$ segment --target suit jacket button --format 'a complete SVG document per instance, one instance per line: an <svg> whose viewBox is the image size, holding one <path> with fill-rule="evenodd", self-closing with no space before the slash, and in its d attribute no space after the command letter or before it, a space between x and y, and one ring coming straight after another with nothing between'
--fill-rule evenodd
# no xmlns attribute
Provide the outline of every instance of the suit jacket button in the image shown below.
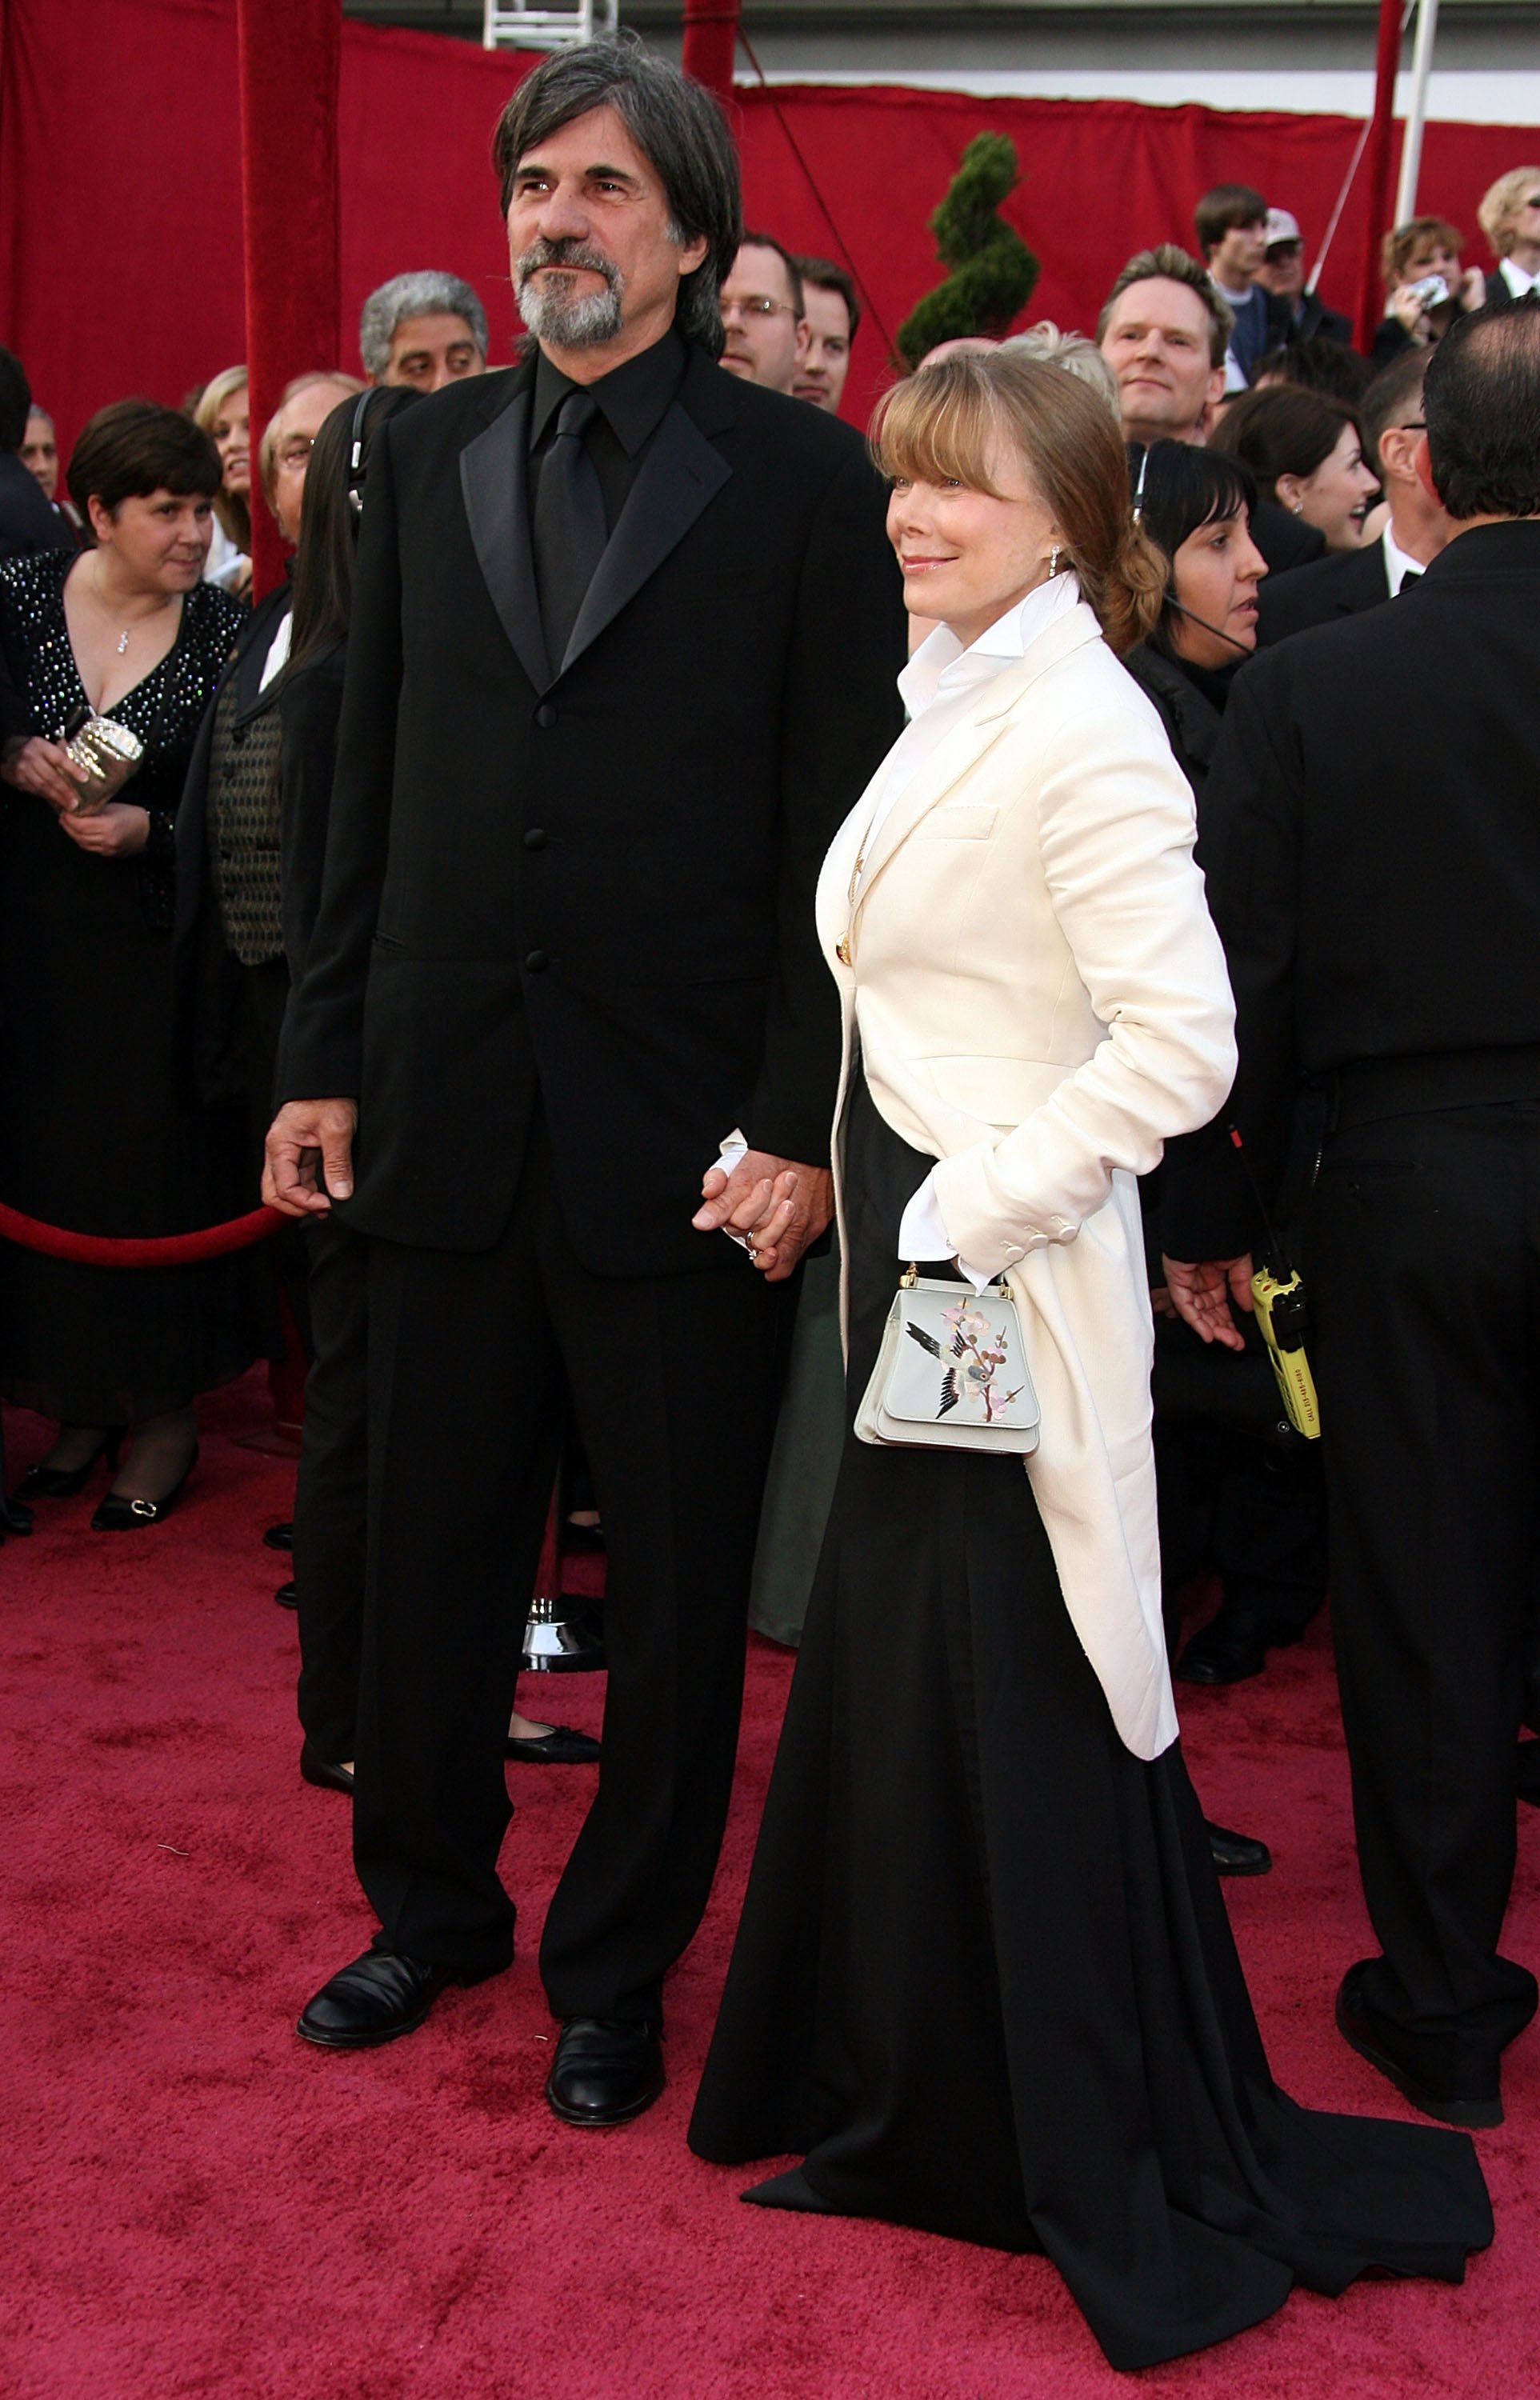
<svg viewBox="0 0 1540 2400"><path fill-rule="evenodd" d="M523 837L523 846L529 851L540 851L547 845L548 838L546 830L540 827L527 828Z"/></svg>
<svg viewBox="0 0 1540 2400"><path fill-rule="evenodd" d="M559 712L554 703L548 701L540 702L535 713L535 720L537 725L543 730L549 730L554 727L558 721Z"/></svg>
<svg viewBox="0 0 1540 2400"><path fill-rule="evenodd" d="M525 964L526 972L533 974L538 974L546 971L550 963L549 955L544 950L535 949L526 955Z"/></svg>

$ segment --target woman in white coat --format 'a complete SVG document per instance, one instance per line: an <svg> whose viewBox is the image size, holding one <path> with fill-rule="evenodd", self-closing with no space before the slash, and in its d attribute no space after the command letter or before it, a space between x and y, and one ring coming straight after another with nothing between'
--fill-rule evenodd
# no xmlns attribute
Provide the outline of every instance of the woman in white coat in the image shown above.
<svg viewBox="0 0 1540 2400"><path fill-rule="evenodd" d="M690 2133L694 2148L718 2161L796 2153L802 2163L745 2196L769 2206L877 2216L1055 2260L1113 2365L1132 2369L1196 2349L1270 2314L1297 2280L1335 2292L1370 2265L1456 2278L1492 2232L1485 2189L1468 2139L1439 2130L1304 2113L1272 2085L1179 1749L1161 1624L1149 1388L1152 1331L1136 1185L1170 1136L1206 1123L1225 1100L1233 1067L1231 993L1192 854L1193 802L1153 711L1117 660L1157 619L1165 571L1130 521L1123 446L1100 400L1053 367L1001 350L927 367L888 395L874 434L909 608L941 622L900 677L911 722L832 846L818 890L820 934L841 996L845 1039L837 1168L851 1408L864 1393L903 1265L975 1284L1008 1276L1043 1415L1040 1448L1020 1457L847 1442L741 1930Z"/></svg>

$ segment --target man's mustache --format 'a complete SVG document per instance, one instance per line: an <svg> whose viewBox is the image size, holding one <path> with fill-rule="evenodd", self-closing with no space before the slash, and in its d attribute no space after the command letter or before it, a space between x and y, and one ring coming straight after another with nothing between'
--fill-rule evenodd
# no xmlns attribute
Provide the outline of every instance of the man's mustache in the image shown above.
<svg viewBox="0 0 1540 2400"><path fill-rule="evenodd" d="M540 238L520 255L516 266L516 280L521 283L541 268L562 266L589 269L601 275L612 289L619 278L615 263L603 253L589 247L576 237L552 240Z"/></svg>

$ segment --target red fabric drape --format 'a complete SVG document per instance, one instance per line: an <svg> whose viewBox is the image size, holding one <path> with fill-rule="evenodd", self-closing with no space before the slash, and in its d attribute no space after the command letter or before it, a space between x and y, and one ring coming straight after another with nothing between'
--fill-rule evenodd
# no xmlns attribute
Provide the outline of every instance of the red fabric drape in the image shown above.
<svg viewBox="0 0 1540 2400"><path fill-rule="evenodd" d="M238 92L245 300L245 355L251 374L253 545L257 597L279 580L283 554L278 530L257 490L256 444L288 382L302 373L335 365L341 357L337 115L341 43L341 0L238 0Z"/></svg>
<svg viewBox="0 0 1540 2400"><path fill-rule="evenodd" d="M1366 348L1383 312L1383 291L1380 266L1380 245L1383 235L1390 229L1393 210L1394 92L1400 54L1403 0L1380 0L1374 102L1368 143L1360 170L1363 184L1363 243L1356 332L1359 346Z"/></svg>
<svg viewBox="0 0 1540 2400"><path fill-rule="evenodd" d="M0 124L0 337L18 350L66 446L94 406L130 390L178 402L189 386L244 355L237 26L231 0L5 0L4 117ZM973 132L998 128L1016 141L1024 176L1007 211L1044 264L1029 313L1088 328L1117 269L1134 249L1167 237L1191 242L1193 201L1219 180L1249 180L1301 218L1308 250L1318 239L1361 126L1347 118L995 98L884 89L791 87L735 93L750 222L771 225L792 247L840 257L840 236L885 320L894 325L938 275L926 222ZM498 108L528 62L439 36L375 30L348 20L340 27L341 356L328 361L358 371L357 310L372 285L404 268L439 265L467 276L487 301L496 359L507 360L516 324L488 147ZM1530 129L1434 124L1427 130L1422 187L1427 205L1465 227L1479 259L1474 205L1489 181L1534 149ZM1369 215L1360 175L1323 282L1323 298L1353 309ZM868 319L859 334L845 413L861 420L888 372L882 341ZM309 122L305 93L285 102L295 165ZM817 179L822 198L811 192L783 129L783 117Z"/></svg>
<svg viewBox="0 0 1540 2400"><path fill-rule="evenodd" d="M731 94L740 12L739 0L685 0L681 61L686 72L724 99Z"/></svg>

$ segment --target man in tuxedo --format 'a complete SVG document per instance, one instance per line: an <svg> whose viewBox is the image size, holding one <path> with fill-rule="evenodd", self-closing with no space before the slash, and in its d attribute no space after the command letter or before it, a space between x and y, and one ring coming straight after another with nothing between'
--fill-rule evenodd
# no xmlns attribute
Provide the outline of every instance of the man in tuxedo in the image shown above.
<svg viewBox="0 0 1540 2400"><path fill-rule="evenodd" d="M1359 550L1337 552L1279 579L1267 579L1259 592L1258 638L1262 645L1377 606L1412 585L1451 539L1451 522L1438 495L1425 484L1417 468L1424 443L1423 389L1430 351L1414 349L1400 354L1371 383L1357 412L1367 457L1375 462L1389 510L1388 523L1379 539Z"/></svg>
<svg viewBox="0 0 1540 2400"><path fill-rule="evenodd" d="M1132 256L1119 274L1097 319L1097 342L1115 378L1124 441L1148 444L1165 439L1203 445L1210 413L1222 399L1233 316L1229 305L1200 264L1175 244L1163 244ZM1275 504L1261 499L1253 512L1252 536L1274 575L1325 555L1325 537Z"/></svg>
<svg viewBox="0 0 1540 2400"><path fill-rule="evenodd" d="M716 293L742 239L736 157L716 105L676 70L624 38L552 55L517 88L496 137L516 293L533 348L511 375L456 383L385 427L370 464L321 909L286 1034L266 1188L294 1213L334 1207L370 1241L370 1571L356 1768L355 1863L381 1925L371 1949L312 1998L298 2029L322 2046L361 2047L412 2030L446 1983L476 1981L509 1965L515 1913L497 1871L509 1809L502 1756L525 1613L568 1411L582 1434L606 1529L608 1684L600 1788L546 1918L541 1970L562 2031L546 2093L565 2120L602 2126L639 2114L662 2088L661 1985L704 1909L729 1795L742 1684L746 1598L793 1269L831 1212L828 1146L839 1048L837 999L816 948L812 892L827 844L896 732L904 625L881 492L858 435L821 412L722 374Z"/></svg>
<svg viewBox="0 0 1540 2400"><path fill-rule="evenodd" d="M1333 1622L1363 1886L1382 1954L1348 1970L1336 2014L1344 2038L1426 2113L1462 2126L1501 2122L1500 2052L1535 2012L1535 1976L1498 1950L1515 1858L1515 1765L1533 1596L1540 1326L1540 710L1532 655L1540 609L1540 300L1457 320L1427 365L1422 466L1454 524L1452 536L1411 594L1336 626L1304 633L1244 668L1233 690L1200 809L1200 851L1237 999L1239 1069L1230 1105L1217 1126L1167 1151L1165 1240L1173 1299L1200 1334L1239 1346L1226 1298L1249 1305L1250 1245L1263 1230L1222 1125L1238 1127L1262 1193L1275 1193L1301 1077L1319 1087L1328 1126L1307 1217L1305 1254L1328 1487Z"/></svg>

